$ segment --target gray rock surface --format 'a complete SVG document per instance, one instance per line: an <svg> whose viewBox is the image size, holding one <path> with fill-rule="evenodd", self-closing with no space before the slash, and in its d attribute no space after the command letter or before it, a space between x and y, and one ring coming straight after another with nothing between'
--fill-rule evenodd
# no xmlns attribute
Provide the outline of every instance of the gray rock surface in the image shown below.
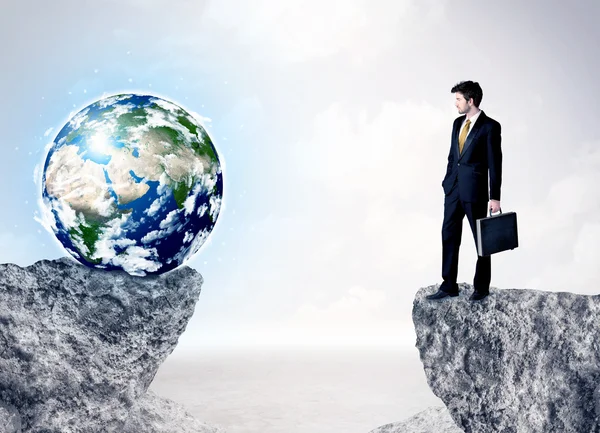
<svg viewBox="0 0 600 433"><path fill-rule="evenodd" d="M16 408L10 405L4 404L0 400L0 433L22 433L21 426L20 415Z"/></svg>
<svg viewBox="0 0 600 433"><path fill-rule="evenodd" d="M122 433L169 433L173 432L182 433L225 433L225 430L199 421L194 418L181 406L173 401L156 395L150 389L140 399L134 408L130 412L130 414Z"/></svg>
<svg viewBox="0 0 600 433"><path fill-rule="evenodd" d="M457 427L446 408L432 407L421 412L404 421L384 425L370 432L371 433L464 433L461 429Z"/></svg>
<svg viewBox="0 0 600 433"><path fill-rule="evenodd" d="M472 302L467 299L474 289L468 284L460 284L461 296L440 301L427 301L424 296L437 291L438 285L420 289L416 295L413 307L413 320L417 337L416 343L430 388L444 403L458 426L468 433L502 432L507 433L537 433L541 432L584 433L600 431L598 420L598 385L600 381L600 298L563 292L557 293L532 290L499 290L492 288L490 296L481 302Z"/></svg>
<svg viewBox="0 0 600 433"><path fill-rule="evenodd" d="M156 406L154 397L146 392L159 366L173 350L193 313L203 281L199 273L185 266L160 276L135 277L121 271L110 272L88 268L68 258L53 261L43 260L25 268L10 264L0 264L0 401L19 410L22 431L28 433L123 432L127 422L131 428L140 424L130 418L138 412L150 417L148 410ZM168 432L211 430L179 430L178 425L172 425Z"/></svg>

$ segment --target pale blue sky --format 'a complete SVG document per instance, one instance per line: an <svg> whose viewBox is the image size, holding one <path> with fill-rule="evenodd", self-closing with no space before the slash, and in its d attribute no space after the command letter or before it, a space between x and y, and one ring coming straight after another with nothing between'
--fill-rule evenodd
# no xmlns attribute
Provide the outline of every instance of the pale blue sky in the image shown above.
<svg viewBox="0 0 600 433"><path fill-rule="evenodd" d="M518 212L520 248L492 257L492 287L597 293L600 234L600 203L596 189L600 179L598 62L594 55L599 44L600 5L597 1L533 2L311 0L282 2L263 0L255 2L129 1L3 2L0 16L1 56L0 82L5 103L1 120L2 190L6 206L0 218L0 261L23 265L67 254L34 219L40 187L34 184L34 168L44 157L44 146L51 141L70 115L108 92L151 92L211 119L207 127L226 165L225 204L211 242L188 263L204 275L205 283L197 310L181 342L184 349L225 342L236 344L251 342L413 344L411 314L413 295L420 287L440 283L443 194L441 189L453 120L457 115L450 90L459 80L477 80L485 91L481 109L502 124L504 162L502 209ZM476 253L466 220L458 281L472 282Z"/></svg>

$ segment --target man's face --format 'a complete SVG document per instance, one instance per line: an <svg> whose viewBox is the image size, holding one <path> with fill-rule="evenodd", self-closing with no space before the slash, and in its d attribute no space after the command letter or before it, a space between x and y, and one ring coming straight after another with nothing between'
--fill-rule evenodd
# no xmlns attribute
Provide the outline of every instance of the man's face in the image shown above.
<svg viewBox="0 0 600 433"><path fill-rule="evenodd" d="M459 114L465 114L469 111L470 107L468 103L465 99L462 93L456 92L455 95L455 106L457 107Z"/></svg>

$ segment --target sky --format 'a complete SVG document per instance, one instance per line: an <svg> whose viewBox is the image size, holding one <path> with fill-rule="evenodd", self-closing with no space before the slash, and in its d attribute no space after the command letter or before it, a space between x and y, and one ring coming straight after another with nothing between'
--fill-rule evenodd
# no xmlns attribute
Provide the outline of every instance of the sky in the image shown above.
<svg viewBox="0 0 600 433"><path fill-rule="evenodd" d="M451 88L461 80L479 81L484 94L480 109L502 124L503 177L501 195L502 212L517 212L519 248L492 256L492 288L598 293L600 246L600 133L595 126L600 112L599 64L594 55L600 42L600 2L511 1L499 2L415 0L373 1L360 0L218 1L152 0L58 1L2 1L0 17L0 84L4 101L0 122L0 186L5 205L0 216L0 261L26 265L67 255L56 239L39 224L39 164L44 161L47 146L73 114L106 94L129 92L162 96L202 116L224 167L224 205L210 240L187 264L205 277L199 303L177 350L196 350L217 345L369 345L414 346L411 312L415 293L421 288L441 283L441 232L444 196L440 181L444 178L453 120L458 116ZM475 245L465 217L458 282L472 283L476 259Z"/></svg>

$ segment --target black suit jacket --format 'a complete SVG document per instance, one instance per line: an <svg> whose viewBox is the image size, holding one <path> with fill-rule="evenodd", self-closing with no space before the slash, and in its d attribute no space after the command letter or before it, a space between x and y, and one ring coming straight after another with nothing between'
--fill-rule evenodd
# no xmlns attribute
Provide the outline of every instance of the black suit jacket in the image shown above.
<svg viewBox="0 0 600 433"><path fill-rule="evenodd" d="M458 140L460 129L466 115L460 116L454 121L446 175L441 184L447 196L457 180L460 199L467 202L487 201L491 199L500 200L502 173L501 128L500 123L489 117L482 110L471 130L464 145L463 152L459 156ZM489 185L488 182L488 169L489 171Z"/></svg>

